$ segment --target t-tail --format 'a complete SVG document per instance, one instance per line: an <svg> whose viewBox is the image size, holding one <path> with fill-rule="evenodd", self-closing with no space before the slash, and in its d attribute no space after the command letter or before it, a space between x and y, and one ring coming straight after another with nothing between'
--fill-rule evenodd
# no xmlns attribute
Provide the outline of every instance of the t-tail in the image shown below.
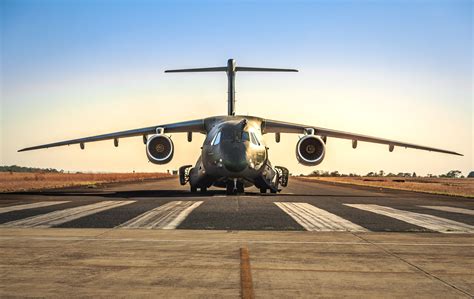
<svg viewBox="0 0 474 299"><path fill-rule="evenodd" d="M295 69L266 68L256 67L247 67L237 66L235 59L228 59L227 66L221 67L198 68L188 69L166 70L165 73L195 72L213 72L224 71L227 73L228 81L228 115L235 115L235 78L236 72L241 71L250 71L273 72L299 72Z"/></svg>

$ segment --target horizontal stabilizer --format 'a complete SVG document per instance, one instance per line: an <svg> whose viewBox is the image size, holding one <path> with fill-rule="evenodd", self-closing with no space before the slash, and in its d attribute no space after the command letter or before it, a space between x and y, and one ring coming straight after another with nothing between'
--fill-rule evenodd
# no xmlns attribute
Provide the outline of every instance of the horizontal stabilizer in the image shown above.
<svg viewBox="0 0 474 299"><path fill-rule="evenodd" d="M273 72L298 72L298 70L294 69L287 69L273 68L269 68L251 67L242 67L238 66L240 67L236 67L236 71L254 71Z"/></svg>
<svg viewBox="0 0 474 299"><path fill-rule="evenodd" d="M197 72L214 72L223 71L227 73L228 81L228 115L235 115L235 77L236 73L240 71L259 72L298 72L298 70L294 69L273 68L251 67L243 67L237 66L234 59L228 59L227 66L221 67L196 68L188 69L165 70L165 73L174 73Z"/></svg>
<svg viewBox="0 0 474 299"><path fill-rule="evenodd" d="M227 71L227 67L211 67L207 68L201 68L183 69L169 70L165 70L165 73L169 73L188 72L210 72L223 71Z"/></svg>

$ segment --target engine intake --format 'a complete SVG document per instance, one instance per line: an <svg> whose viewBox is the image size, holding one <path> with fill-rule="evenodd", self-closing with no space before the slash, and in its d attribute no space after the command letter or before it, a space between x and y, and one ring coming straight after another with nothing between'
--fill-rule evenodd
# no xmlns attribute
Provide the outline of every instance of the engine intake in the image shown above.
<svg viewBox="0 0 474 299"><path fill-rule="evenodd" d="M314 166L319 164L323 161L325 154L325 144L323 140L319 137L314 135L306 135L299 140L296 146L296 155L298 162L306 166Z"/></svg>
<svg viewBox="0 0 474 299"><path fill-rule="evenodd" d="M156 134L158 135L153 135L147 139L146 147L146 151L149 161L155 164L165 164L169 162L173 158L174 150L174 146L172 140L168 136L160 134Z"/></svg>

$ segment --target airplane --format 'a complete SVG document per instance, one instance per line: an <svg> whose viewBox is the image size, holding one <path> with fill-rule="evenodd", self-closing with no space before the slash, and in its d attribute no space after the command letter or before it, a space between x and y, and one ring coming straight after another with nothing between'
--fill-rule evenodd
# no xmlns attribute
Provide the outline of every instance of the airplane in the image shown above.
<svg viewBox="0 0 474 299"><path fill-rule="evenodd" d="M280 166L272 166L268 156L268 148L265 144L263 134L275 134L275 142L279 143L281 133L302 134L296 145L296 157L298 162L306 166L315 166L321 163L325 156L327 138L339 138L352 140L352 148L357 148L358 141L375 143L387 145L391 153L396 146L443 153L462 156L462 154L447 150L341 131L313 126L280 121L251 116L235 115L235 77L237 72L299 72L295 69L267 68L237 66L235 59L229 59L226 66L201 68L166 70L165 73L202 72L226 72L228 80L228 110L226 115L160 125L52 143L20 149L20 152L74 144L79 144L81 149L85 148L85 143L113 139L116 148L119 144L119 139L134 136L142 136L146 150L146 154L150 162L156 164L166 164L172 160L174 152L174 145L169 135L173 133L187 133L187 141L192 142L192 133L200 133L206 135L199 157L194 167L190 164L179 168L179 180L182 185L189 183L191 192L206 192L210 186L225 188L228 195L243 193L246 187L254 186L259 189L261 193L276 193L281 191L280 187L286 187L288 183L289 172L287 168Z"/></svg>

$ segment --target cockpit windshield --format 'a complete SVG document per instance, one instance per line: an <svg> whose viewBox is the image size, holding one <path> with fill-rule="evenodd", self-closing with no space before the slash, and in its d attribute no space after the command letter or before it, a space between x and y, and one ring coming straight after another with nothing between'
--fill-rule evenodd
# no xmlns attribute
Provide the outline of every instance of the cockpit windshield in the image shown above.
<svg viewBox="0 0 474 299"><path fill-rule="evenodd" d="M213 138L209 141L211 145L216 145L220 143L221 142L240 142L251 141L251 137L248 131L243 130L231 127L227 127L229 128L223 128L215 134Z"/></svg>

